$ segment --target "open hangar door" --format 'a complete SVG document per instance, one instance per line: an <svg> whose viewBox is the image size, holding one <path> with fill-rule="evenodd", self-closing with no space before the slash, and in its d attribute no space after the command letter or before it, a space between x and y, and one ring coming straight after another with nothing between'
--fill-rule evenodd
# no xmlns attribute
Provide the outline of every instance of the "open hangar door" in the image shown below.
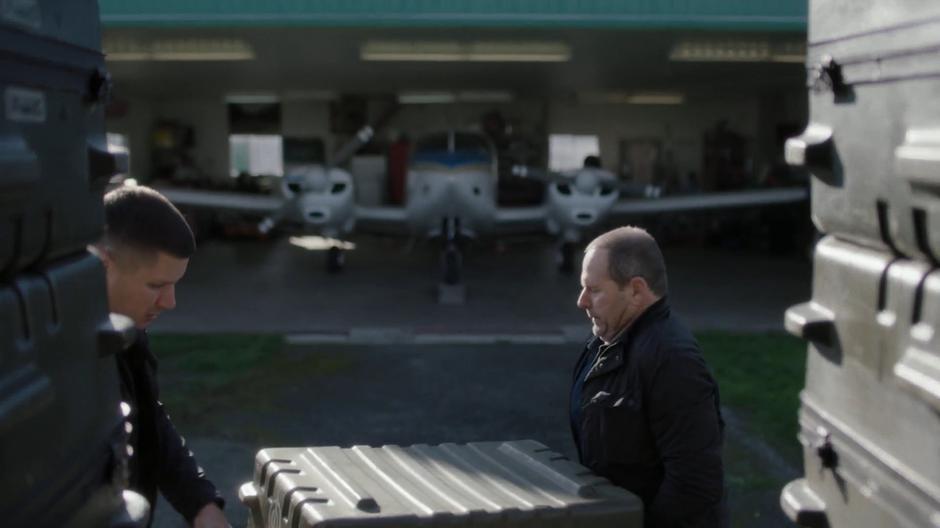
<svg viewBox="0 0 940 528"><path fill-rule="evenodd" d="M362 190L356 198L367 203L393 204L401 199L391 181L393 150L426 132L445 129L484 130L500 150L501 204L522 206L539 200L540 188L513 178L509 169L514 162L569 170L595 147L603 167L623 179L677 193L753 187L788 177L782 168L782 140L805 125L805 32L798 23L774 27L665 27L543 26L521 22L516 28L475 25L467 27L407 27L251 24L107 24L103 43L118 90L108 127L131 148L133 175L144 182L179 163L184 181L231 187L235 175L254 172L237 163L232 140L240 125L250 135L279 137L282 156L299 149L285 149L284 141L301 141L300 153L310 161L325 161L359 129L398 103L398 110L352 163ZM279 176L284 170L284 158L279 165L261 163L257 173ZM161 158L159 139L168 137L180 152ZM274 113L252 121L251 110L268 105L277 109ZM233 105L249 109L248 119L233 123ZM552 156L553 143L566 155Z"/></svg>

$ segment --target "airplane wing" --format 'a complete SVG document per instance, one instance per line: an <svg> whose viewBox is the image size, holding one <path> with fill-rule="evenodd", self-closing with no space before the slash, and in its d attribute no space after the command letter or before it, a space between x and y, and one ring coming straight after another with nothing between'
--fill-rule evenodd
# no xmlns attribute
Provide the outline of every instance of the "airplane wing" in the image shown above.
<svg viewBox="0 0 940 528"><path fill-rule="evenodd" d="M754 207L797 203L808 200L809 192L807 188L799 187L723 192L676 196L669 196L658 198L621 200L615 203L608 214L612 216L624 216L678 212L691 212L724 209Z"/></svg>
<svg viewBox="0 0 940 528"><path fill-rule="evenodd" d="M261 215L271 215L280 209L285 200L278 196L246 194L227 191L217 191L162 187L155 188L175 205L180 206L256 214Z"/></svg>
<svg viewBox="0 0 940 528"><path fill-rule="evenodd" d="M355 206L356 231L365 231L386 234L408 234L410 230L407 213L405 207L376 206L378 207L366 206Z"/></svg>
<svg viewBox="0 0 940 528"><path fill-rule="evenodd" d="M516 207L503 207L496 210L494 230L500 234L508 234L521 233L544 230L547 212L545 206L538 206Z"/></svg>

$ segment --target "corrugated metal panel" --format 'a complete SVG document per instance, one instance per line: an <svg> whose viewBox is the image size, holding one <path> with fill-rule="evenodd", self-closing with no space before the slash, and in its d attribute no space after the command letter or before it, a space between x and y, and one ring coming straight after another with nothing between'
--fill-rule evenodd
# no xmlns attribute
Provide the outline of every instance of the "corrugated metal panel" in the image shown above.
<svg viewBox="0 0 940 528"><path fill-rule="evenodd" d="M268 25L440 27L445 26L510 27L682 28L687 29L778 30L806 30L807 0L470 0L100 0L102 19L107 26L257 26Z"/></svg>
<svg viewBox="0 0 940 528"><path fill-rule="evenodd" d="M339 526L352 528L441 526L534 527L546 528L580 526L596 528L630 528L642 526L642 504L639 498L533 440L456 444L368 447L265 448L256 455L253 481L242 486L238 495L251 511L254 526L289 526L300 528Z"/></svg>

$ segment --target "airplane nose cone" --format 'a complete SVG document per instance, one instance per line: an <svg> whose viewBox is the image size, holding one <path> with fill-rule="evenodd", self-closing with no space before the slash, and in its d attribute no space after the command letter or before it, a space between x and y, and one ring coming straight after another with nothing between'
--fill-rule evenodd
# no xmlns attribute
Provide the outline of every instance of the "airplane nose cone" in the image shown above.
<svg viewBox="0 0 940 528"><path fill-rule="evenodd" d="M448 198L452 203L459 195L458 182L456 176L449 176L446 180L446 189Z"/></svg>
<svg viewBox="0 0 940 528"><path fill-rule="evenodd" d="M324 208L311 208L306 211L305 215L308 221L314 224L323 224L328 222L330 218L330 213L328 209Z"/></svg>
<svg viewBox="0 0 940 528"><path fill-rule="evenodd" d="M588 210L576 210L572 212L572 218L575 223L581 225L588 225L593 224L597 217L596 212Z"/></svg>

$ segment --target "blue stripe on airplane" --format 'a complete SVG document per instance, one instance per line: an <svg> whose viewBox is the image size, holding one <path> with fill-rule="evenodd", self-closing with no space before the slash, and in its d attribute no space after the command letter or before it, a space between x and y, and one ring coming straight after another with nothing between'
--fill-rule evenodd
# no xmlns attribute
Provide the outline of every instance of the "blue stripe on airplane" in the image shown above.
<svg viewBox="0 0 940 528"><path fill-rule="evenodd" d="M462 165L485 163L490 163L490 158L488 154L473 150L475 151L457 151L453 152L441 151L432 151L416 152L413 159L414 163L433 163L443 165L452 168Z"/></svg>

